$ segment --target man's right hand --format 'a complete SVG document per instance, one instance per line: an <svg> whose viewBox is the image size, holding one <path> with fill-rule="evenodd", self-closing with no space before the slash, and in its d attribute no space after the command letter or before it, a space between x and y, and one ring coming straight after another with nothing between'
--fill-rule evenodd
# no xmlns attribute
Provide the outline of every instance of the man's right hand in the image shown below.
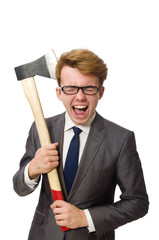
<svg viewBox="0 0 159 240"><path fill-rule="evenodd" d="M30 161L28 170L29 178L31 179L35 179L39 174L46 173L50 172L53 168L56 168L59 164L59 158L57 149L58 143L53 143L55 144L50 144L46 146L39 148L36 153L34 158Z"/></svg>

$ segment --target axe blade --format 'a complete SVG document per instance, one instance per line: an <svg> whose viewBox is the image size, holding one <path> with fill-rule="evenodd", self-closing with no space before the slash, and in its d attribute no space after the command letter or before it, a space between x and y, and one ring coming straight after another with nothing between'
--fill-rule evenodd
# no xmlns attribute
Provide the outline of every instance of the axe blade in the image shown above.
<svg viewBox="0 0 159 240"><path fill-rule="evenodd" d="M34 75L38 75L40 76L49 78L56 79L55 74L55 67L57 62L57 58L53 50L50 50L50 51L40 58L36 60L26 64L16 67L15 68L16 75L18 80L21 80L26 79L32 77L36 76Z"/></svg>

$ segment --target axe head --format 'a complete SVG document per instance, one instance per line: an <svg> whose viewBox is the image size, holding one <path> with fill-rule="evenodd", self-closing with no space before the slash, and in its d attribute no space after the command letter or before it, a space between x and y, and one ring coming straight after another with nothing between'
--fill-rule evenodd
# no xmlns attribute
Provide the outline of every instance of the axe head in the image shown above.
<svg viewBox="0 0 159 240"><path fill-rule="evenodd" d="M40 58L32 62L16 67L15 70L18 81L19 80L27 79L28 78L33 77L36 75L37 75L49 78L56 79L55 74L55 68L57 61L56 55L55 54L53 50L52 50Z"/></svg>

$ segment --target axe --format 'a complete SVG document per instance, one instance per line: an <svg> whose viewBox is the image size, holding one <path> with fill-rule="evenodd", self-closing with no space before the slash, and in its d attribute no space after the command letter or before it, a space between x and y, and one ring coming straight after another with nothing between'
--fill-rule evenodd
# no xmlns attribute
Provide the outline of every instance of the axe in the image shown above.
<svg viewBox="0 0 159 240"><path fill-rule="evenodd" d="M18 80L21 80L22 86L27 99L30 104L34 117L40 141L41 146L44 146L50 144L51 142L49 134L44 116L39 97L34 78L35 75L37 75L49 78L56 79L55 76L55 68L57 61L56 55L55 54L53 50L52 50L40 58L32 62L19 66L15 68L16 75ZM48 176L50 186L54 201L57 200L64 200L63 194L58 175L57 170L55 167L54 169L47 174ZM67 231L68 229L69 228L63 227L61 227L63 231Z"/></svg>

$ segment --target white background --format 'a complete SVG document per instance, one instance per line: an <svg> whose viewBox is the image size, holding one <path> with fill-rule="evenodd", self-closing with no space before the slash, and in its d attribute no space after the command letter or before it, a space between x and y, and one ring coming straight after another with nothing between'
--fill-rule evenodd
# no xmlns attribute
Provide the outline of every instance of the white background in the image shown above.
<svg viewBox="0 0 159 240"><path fill-rule="evenodd" d="M106 90L103 98L99 103L97 111L106 118L134 131L136 136L137 146L144 172L147 189L150 199L150 211L144 218L116 229L116 240L122 240L158 239L158 221L157 217L159 213L158 175L159 159L158 149L159 123L158 109L159 97L159 65L159 9L157 0L75 0L26 0L4 0L0 7L0 29L1 33L0 42L0 101L1 119L0 130L1 152L0 195L1 235L6 240L11 239L26 240L38 198L40 187L28 197L20 197L12 190L12 177L18 168L20 159L25 151L25 143L33 117L28 103L25 97L20 83L16 79L14 67L37 59L53 48L58 58L62 53L75 48L86 48L93 51L101 57L108 64L109 74L105 86ZM64 110L62 104L57 100L55 95L56 81L48 79L36 77L37 83L45 117L57 114Z"/></svg>

